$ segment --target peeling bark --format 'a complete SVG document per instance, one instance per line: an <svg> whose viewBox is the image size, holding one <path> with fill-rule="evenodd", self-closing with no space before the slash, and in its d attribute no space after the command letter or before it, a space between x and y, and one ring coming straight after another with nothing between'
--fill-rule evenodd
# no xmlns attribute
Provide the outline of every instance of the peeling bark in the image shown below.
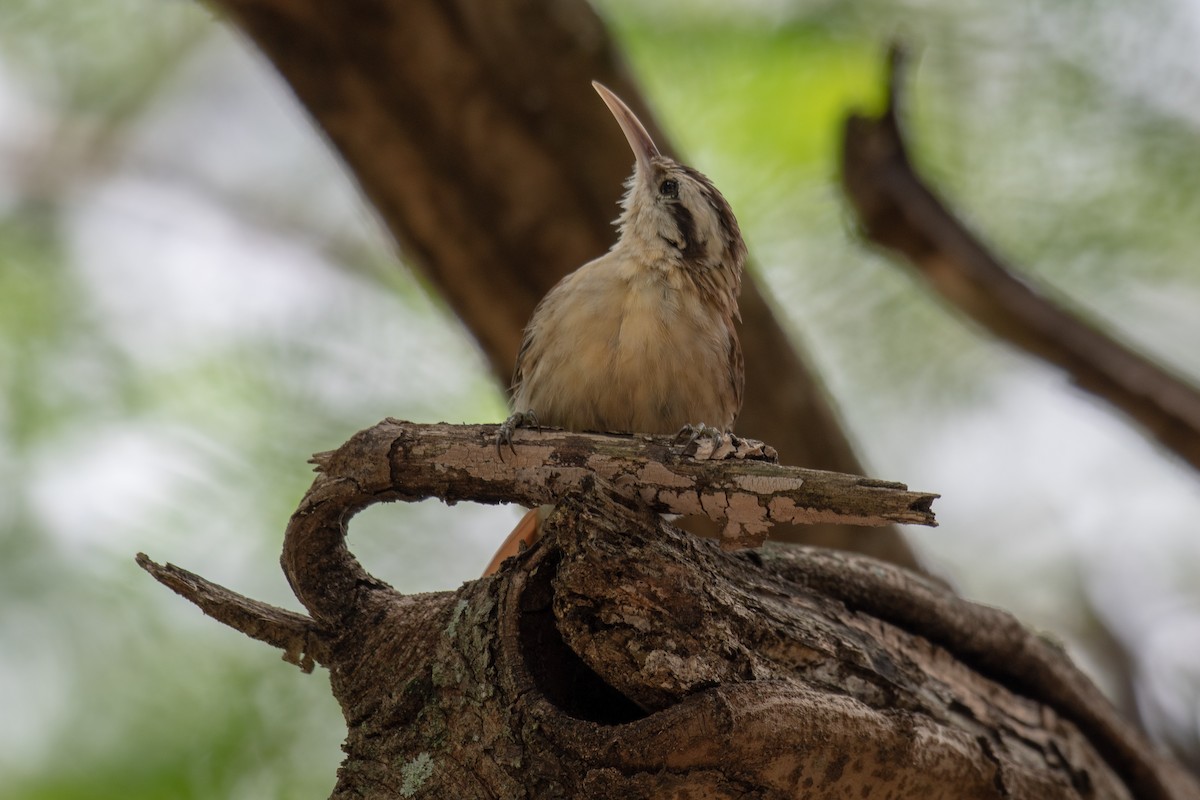
<svg viewBox="0 0 1200 800"><path fill-rule="evenodd" d="M355 463L388 463L389 471L355 476L357 489L369 484L377 492L394 492L399 499L434 496L453 502L464 500L486 503L517 502L527 506L549 504L593 475L609 482L622 497L639 500L655 512L682 515L703 515L719 523L723 546L758 546L773 525L830 522L862 526L882 526L893 522L935 525L931 507L935 494L909 491L903 484L837 473L778 465L774 449L742 437L700 438L684 455L679 444L665 436L569 433L551 429L515 432L513 447L498 447L496 425L420 425L393 419L360 433L342 450L313 457L320 470L345 468L347 452Z"/></svg>
<svg viewBox="0 0 1200 800"><path fill-rule="evenodd" d="M501 462L484 427L414 426L388 421L317 457L321 472L293 518L285 542L284 569L311 618L264 605L139 555L143 568L219 620L281 649L307 643L288 660L314 659L327 668L349 729L333 798L716 797L839 799L863 797L1196 800L1200 787L1125 725L1060 651L1000 611L968 603L913 573L861 556L806 548L724 551L715 543L676 530L634 492L590 473L568 482L537 543L494 576L465 584L456 591L406 597L364 571L345 545L347 519L370 503L434 495L446 498L536 502L542 495L513 477L533 466L525 461ZM632 470L679 473L687 460L663 456L656 439L549 434L553 453L594 451L595 459L626 458ZM472 444L446 444L453 432L491 454L490 474L471 490L461 462L440 464L436 458ZM746 470L777 465L730 457L693 463L691 476L729 485ZM537 434L528 432L515 447L542 455Z"/></svg>

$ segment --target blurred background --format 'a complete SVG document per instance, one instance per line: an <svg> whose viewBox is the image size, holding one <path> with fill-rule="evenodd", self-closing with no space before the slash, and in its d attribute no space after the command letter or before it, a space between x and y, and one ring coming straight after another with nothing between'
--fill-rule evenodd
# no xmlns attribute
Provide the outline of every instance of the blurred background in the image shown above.
<svg viewBox="0 0 1200 800"><path fill-rule="evenodd" d="M338 162L267 62L200 4L154 0L0 0L0 781L8 798L321 798L332 788L344 725L321 670L305 676L270 649L207 619L134 566L135 551L178 564L253 597L296 609L277 563L284 525L312 476L305 459L389 415L422 422L499 422L506 401L464 328L398 259ZM918 164L965 219L1026 274L1146 353L1200 384L1200 2L905 0L711 2L604 0L599 5L671 135L732 201L775 307L814 356L873 474L939 493L939 529L907 531L926 559L971 598L1006 608L1055 639L1120 703L1132 704L1158 739L1200 764L1200 478L1051 370L990 341L931 297L902 267L860 245L836 183L840 124L849 110L881 107L884 45L896 33L920 47L909 90L909 130ZM369 569L404 592L446 590L475 577L518 515L514 509L428 504L372 509L355 522L352 545Z"/></svg>

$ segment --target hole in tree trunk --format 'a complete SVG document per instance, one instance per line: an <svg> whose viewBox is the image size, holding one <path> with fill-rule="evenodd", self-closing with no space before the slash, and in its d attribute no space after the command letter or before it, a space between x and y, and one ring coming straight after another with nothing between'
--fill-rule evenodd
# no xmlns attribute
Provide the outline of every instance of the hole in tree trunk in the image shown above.
<svg viewBox="0 0 1200 800"><path fill-rule="evenodd" d="M551 583L559 561L555 558L543 562L529 579L520 601L521 616L519 625L521 648L526 667L539 691L565 714L575 718L602 724L620 724L644 718L647 712L607 683L576 655L564 641L557 627L552 607L553 593Z"/></svg>

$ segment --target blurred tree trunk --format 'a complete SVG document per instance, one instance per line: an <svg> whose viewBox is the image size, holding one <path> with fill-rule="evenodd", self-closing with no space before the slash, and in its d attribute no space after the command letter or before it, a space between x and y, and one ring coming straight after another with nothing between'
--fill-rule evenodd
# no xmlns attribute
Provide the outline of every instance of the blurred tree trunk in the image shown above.
<svg viewBox="0 0 1200 800"><path fill-rule="evenodd" d="M601 20L584 0L485 2L479 0L364 0L338 5L311 0L214 0L265 52L330 139L400 245L409 264L422 271L479 342L498 378L507 386L524 326L537 302L563 275L604 252L616 238L610 223L633 159L622 133L589 86L592 79L606 84L632 105L666 153L673 149L642 98ZM857 474L865 471L802 350L788 337L750 274L741 299L747 385L737 432L773 444L785 463ZM911 549L894 527L866 530L837 525L777 528L772 537L857 551L919 569Z"/></svg>

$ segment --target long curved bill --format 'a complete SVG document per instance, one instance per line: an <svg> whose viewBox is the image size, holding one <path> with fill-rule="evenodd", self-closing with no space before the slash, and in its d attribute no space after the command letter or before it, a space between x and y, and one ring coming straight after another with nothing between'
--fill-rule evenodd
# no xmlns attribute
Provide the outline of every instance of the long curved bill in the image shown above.
<svg viewBox="0 0 1200 800"><path fill-rule="evenodd" d="M637 163L643 173L647 172L652 158L659 156L659 151L646 129L625 103L614 93L599 82L593 81L592 85L616 119L634 153Z"/></svg>

